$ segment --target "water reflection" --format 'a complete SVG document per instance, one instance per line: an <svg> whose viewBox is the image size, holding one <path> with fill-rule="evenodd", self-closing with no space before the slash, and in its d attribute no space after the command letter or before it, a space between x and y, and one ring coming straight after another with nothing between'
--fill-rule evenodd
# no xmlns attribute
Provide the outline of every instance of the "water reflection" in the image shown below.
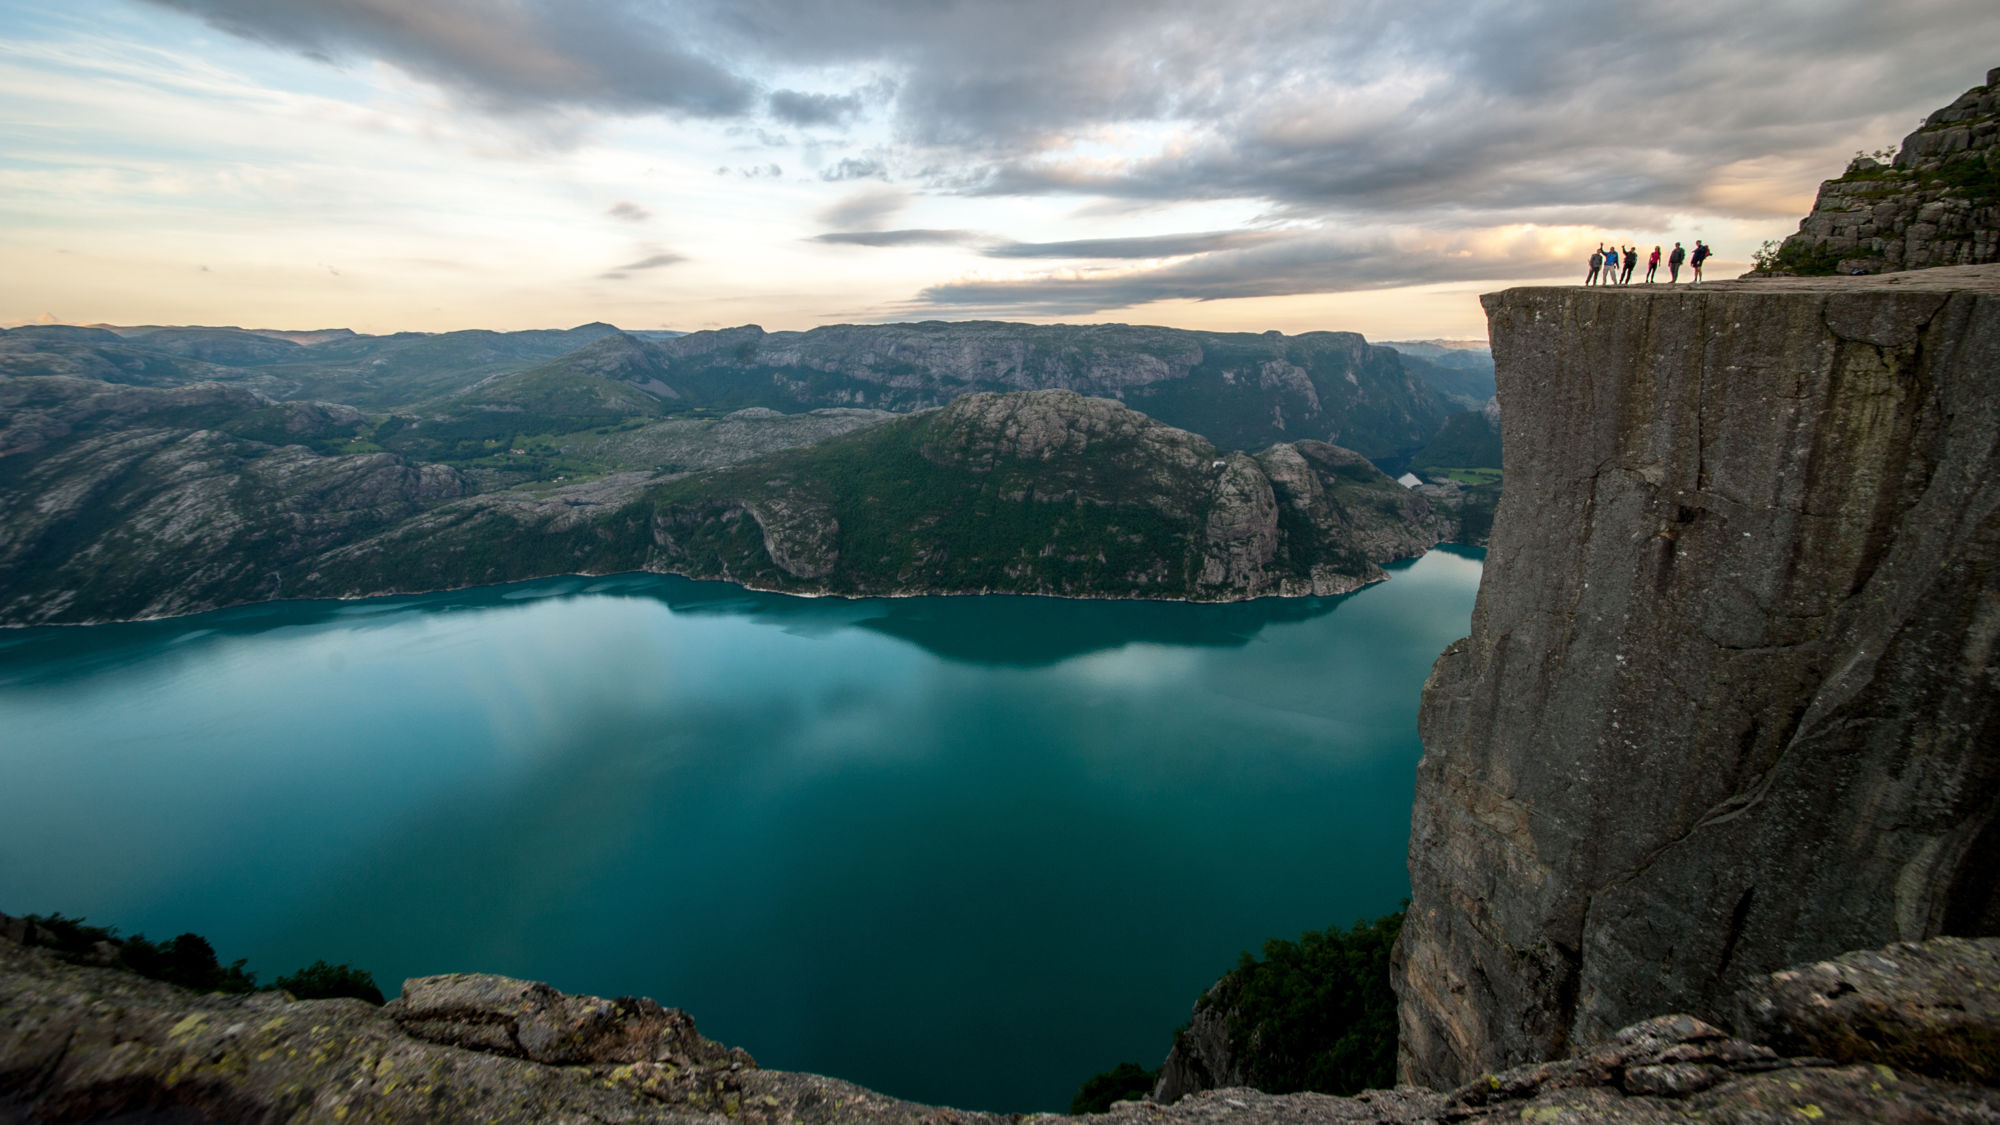
<svg viewBox="0 0 2000 1125"><path fill-rule="evenodd" d="M0 634L0 911L64 912L155 934L197 930L268 976L323 957L365 965L392 991L403 976L456 970L506 972L598 994L644 994L691 1009L707 1033L748 1047L767 1065L832 1073L916 1100L1011 1111L1062 1108L1079 1080L1124 1058L1155 1061L1194 998L1244 947L1390 909L1402 894L1417 690L1438 651L1466 630L1479 556L1438 551L1355 596L1206 606L1020 598L805 600L668 577L571 578L424 597L250 607L176 621Z"/></svg>
<svg viewBox="0 0 2000 1125"><path fill-rule="evenodd" d="M310 629L331 624L353 630L394 627L403 614L469 611L558 599L607 596L656 600L678 614L717 615L782 627L799 635L820 635L856 626L913 643L940 657L979 664L1033 667L1135 643L1239 648L1270 625L1306 621L1333 612L1347 597L1270 598L1238 603L1193 604L1122 600L1086 600L1006 595L885 599L804 598L667 575L631 574L597 578L565 577L435 594L359 601L291 601L232 608L189 617L84 628L65 626L0 631L0 687L51 684L146 662L171 661L206 644L280 629Z"/></svg>

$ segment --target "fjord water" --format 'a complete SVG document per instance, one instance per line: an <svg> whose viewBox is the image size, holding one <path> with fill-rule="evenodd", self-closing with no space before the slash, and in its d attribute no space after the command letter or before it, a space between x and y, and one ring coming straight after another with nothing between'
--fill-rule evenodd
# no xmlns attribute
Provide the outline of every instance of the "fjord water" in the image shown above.
<svg viewBox="0 0 2000 1125"><path fill-rule="evenodd" d="M779 1068L826 1072L913 1100L1008 1111L1061 1110L1083 1078L1125 1059L1156 1066L1200 991L1262 941L1390 912L1403 896L1419 690L1436 654L1467 629L1483 553L1443 548L1349 597L1210 606L1004 597L810 601L655 575L553 580L427 597L267 605L164 622L0 634L0 911L78 914L160 938L193 929L268 978L320 958L367 967L391 994L403 977L451 971L497 972L600 995L643 994L690 1011L703 1032Z"/></svg>

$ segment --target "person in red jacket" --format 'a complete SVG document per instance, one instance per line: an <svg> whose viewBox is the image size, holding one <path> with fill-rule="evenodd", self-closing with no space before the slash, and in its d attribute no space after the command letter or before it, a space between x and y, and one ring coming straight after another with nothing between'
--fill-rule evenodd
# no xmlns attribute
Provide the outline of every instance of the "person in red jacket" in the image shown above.
<svg viewBox="0 0 2000 1125"><path fill-rule="evenodd" d="M1645 284L1650 285L1655 282L1655 275L1661 259L1661 246L1655 245L1647 261L1647 269L1645 277Z"/></svg>

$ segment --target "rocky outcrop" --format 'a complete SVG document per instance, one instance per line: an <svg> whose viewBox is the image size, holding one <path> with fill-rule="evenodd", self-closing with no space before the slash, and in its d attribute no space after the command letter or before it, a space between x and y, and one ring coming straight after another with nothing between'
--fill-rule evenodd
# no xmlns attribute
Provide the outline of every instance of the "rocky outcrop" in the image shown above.
<svg viewBox="0 0 2000 1125"><path fill-rule="evenodd" d="M1950 105L1931 114L1886 164L1867 156L1857 156L1842 176L1823 183L1811 213L1802 221L1798 232L1785 240L1765 268L1772 272L1797 274L1870 273L2000 261L2000 68L1987 73L1985 85L1970 89Z"/></svg>
<svg viewBox="0 0 2000 1125"><path fill-rule="evenodd" d="M1187 1026L1176 1033L1172 1047L1162 1064L1150 1098L1156 1103L1171 1105L1202 1091L1253 1086L1254 1080L1234 1043L1230 1027L1232 1013L1227 1003L1228 976L1211 988L1197 1004Z"/></svg>
<svg viewBox="0 0 2000 1125"><path fill-rule="evenodd" d="M1395 484L1359 454L1319 442L1282 443L1259 454L1225 453L1197 435L1168 426L1114 401L1062 391L961 395L951 405L818 445L651 491L653 546L643 568L730 580L779 591L853 596L991 592L1218 601L1347 593L1386 576L1379 564L1424 553L1456 526L1453 512Z"/></svg>
<svg viewBox="0 0 2000 1125"><path fill-rule="evenodd" d="M463 475L445 466L414 464L389 453L322 456L301 444L275 444L257 439L343 438L360 419L348 408L312 403L272 403L248 391L207 384L159 390L59 378L0 380L0 443L12 470L0 492L0 622L27 624L82 619L156 617L299 593L286 579L294 566L338 545L386 528L468 491Z"/></svg>
<svg viewBox="0 0 2000 1125"><path fill-rule="evenodd" d="M1469 636L1441 656L1426 687L1410 860L1413 895L1399 950L1402 1074L1411 1081L1448 1087L1484 1072L1590 1050L1645 1014L1679 1009L1721 1024L1737 988L1784 965L1896 940L2000 932L2000 441L2000 267L1962 267L1874 277L1724 282L1692 291L1517 289L1485 298L1499 374L1508 479Z"/></svg>
<svg viewBox="0 0 2000 1125"><path fill-rule="evenodd" d="M66 963L46 950L24 948L0 924L0 1121L107 1121L296 1122L601 1122L730 1125L1009 1125L1023 1118L905 1103L831 1078L763 1069L744 1051L707 1041L685 1014L642 999L567 995L545 985L480 974L419 978L384 1009L354 1000L298 1001L281 992L201 995L119 970ZM2000 1065L2000 1029L1989 1001L1949 1014L1965 996L2000 996L2000 941L1893 947L1761 981L1743 1000L1772 1042L1839 1053L1796 1055L1684 1015L1657 1017L1623 1029L1593 1051L1570 1059L1483 1075L1448 1094L1409 1086L1347 1098L1226 1088L1194 1094L1175 1103L1125 1102L1093 1120L1152 1125L1359 1125L1425 1125L1486 1120L1547 1122L1780 1121L1990 1122L2000 1116L2000 1091L1984 1084ZM1821 1000L1833 979L1844 985L1831 1010Z"/></svg>

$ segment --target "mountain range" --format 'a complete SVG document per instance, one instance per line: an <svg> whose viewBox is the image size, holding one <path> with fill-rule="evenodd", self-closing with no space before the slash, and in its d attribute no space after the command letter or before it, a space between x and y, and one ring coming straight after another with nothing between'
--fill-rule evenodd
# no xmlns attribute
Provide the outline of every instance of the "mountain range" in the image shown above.
<svg viewBox="0 0 2000 1125"><path fill-rule="evenodd" d="M656 569L812 593L1013 592L1207 599L1345 591L1382 576L1378 565L1463 533L1454 485L1413 494L1384 475L1423 451L1451 415L1449 398L1419 376L1444 370L1344 333L1218 334L1155 328L931 323L765 333L756 326L675 336L591 324L561 331L362 335L340 330L277 332L216 328L30 326L0 332L0 623L106 620L180 613L273 597L348 596L497 582L555 573Z"/></svg>

